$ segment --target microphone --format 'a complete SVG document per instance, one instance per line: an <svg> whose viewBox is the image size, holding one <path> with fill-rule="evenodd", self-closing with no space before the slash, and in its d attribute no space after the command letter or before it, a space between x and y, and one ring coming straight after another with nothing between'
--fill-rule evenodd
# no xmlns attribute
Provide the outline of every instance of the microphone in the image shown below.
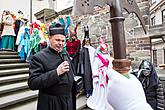
<svg viewBox="0 0 165 110"><path fill-rule="evenodd" d="M65 60L61 52L60 51L59 55L62 61L66 61Z"/></svg>

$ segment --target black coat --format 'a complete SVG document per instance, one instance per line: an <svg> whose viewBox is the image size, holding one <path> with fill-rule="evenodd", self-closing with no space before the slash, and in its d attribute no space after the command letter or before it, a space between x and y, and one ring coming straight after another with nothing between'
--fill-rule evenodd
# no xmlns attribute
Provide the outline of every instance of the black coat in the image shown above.
<svg viewBox="0 0 165 110"><path fill-rule="evenodd" d="M164 110L164 100L163 87L157 75L155 68L151 62L148 62L150 65L151 72L149 76L145 76L143 73L143 72L142 70L139 74L138 80L139 79L142 84L146 97L147 102L149 103L154 110ZM143 69L142 66L143 68L143 64L144 60L139 67L139 70Z"/></svg>
<svg viewBox="0 0 165 110"><path fill-rule="evenodd" d="M33 57L30 63L28 84L30 89L35 90L39 90L39 92L37 110L73 110L72 90L74 78L72 68L70 68L70 71L60 76L57 75L57 73L56 68L65 60L69 60L68 54L64 51L60 53L59 53L51 48L49 47L42 50L35 55Z"/></svg>
<svg viewBox="0 0 165 110"><path fill-rule="evenodd" d="M83 76L84 88L86 92L89 91L91 91L93 89L92 80L92 70L90 62L89 52L88 48L84 47L80 50L80 54L79 58L80 56L79 60L79 64L80 64L78 68L78 73L82 75Z"/></svg>

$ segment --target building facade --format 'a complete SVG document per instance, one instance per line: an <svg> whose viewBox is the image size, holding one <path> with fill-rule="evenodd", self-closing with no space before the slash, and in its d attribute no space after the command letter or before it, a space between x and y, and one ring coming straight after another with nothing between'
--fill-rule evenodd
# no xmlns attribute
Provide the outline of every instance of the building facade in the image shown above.
<svg viewBox="0 0 165 110"><path fill-rule="evenodd" d="M151 0L149 1L150 7L150 31L149 29L151 44L151 51L152 61L155 65L159 66L161 64L165 64L165 1L163 0Z"/></svg>

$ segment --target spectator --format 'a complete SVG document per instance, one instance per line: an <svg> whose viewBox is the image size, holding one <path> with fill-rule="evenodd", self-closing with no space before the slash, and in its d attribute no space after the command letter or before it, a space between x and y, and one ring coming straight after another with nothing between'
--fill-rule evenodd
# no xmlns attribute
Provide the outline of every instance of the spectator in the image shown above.
<svg viewBox="0 0 165 110"><path fill-rule="evenodd" d="M163 88L161 83L158 77L155 69L152 63L146 60L143 60L140 65L139 67L138 78L142 84L146 97L147 102L149 103L154 110L164 110L164 99Z"/></svg>

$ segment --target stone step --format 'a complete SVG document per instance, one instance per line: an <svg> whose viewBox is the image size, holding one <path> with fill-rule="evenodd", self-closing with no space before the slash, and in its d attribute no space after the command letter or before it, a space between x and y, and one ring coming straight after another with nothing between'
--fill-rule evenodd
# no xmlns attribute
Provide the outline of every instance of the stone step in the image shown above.
<svg viewBox="0 0 165 110"><path fill-rule="evenodd" d="M20 58L20 56L16 55L0 55L0 59L15 59L13 58L17 59L15 58Z"/></svg>
<svg viewBox="0 0 165 110"><path fill-rule="evenodd" d="M2 108L1 110L36 110L37 108L37 98L34 99L33 97L33 99L26 101L13 105L6 108ZM76 103L77 103L76 108L76 110L92 110L90 109L83 109L86 108L86 100L85 96L80 96L82 97L77 98Z"/></svg>
<svg viewBox="0 0 165 110"><path fill-rule="evenodd" d="M20 74L8 76L4 76L2 77L1 75L0 80L0 84L5 83L17 82L23 80L27 80L29 76L29 74L27 73L23 73L25 74Z"/></svg>
<svg viewBox="0 0 165 110"><path fill-rule="evenodd" d="M34 98L38 96L38 91L24 90L20 90L22 91L12 92L12 94L10 94L0 95L0 109L5 107L13 105L27 100Z"/></svg>
<svg viewBox="0 0 165 110"><path fill-rule="evenodd" d="M22 102L18 103L11 106L9 106L5 108L1 108L0 110L37 110L37 98L35 98Z"/></svg>
<svg viewBox="0 0 165 110"><path fill-rule="evenodd" d="M0 110L37 110L37 98L33 98L33 99L22 102L11 106L8 106L7 108L3 108ZM77 100L77 105L76 110L90 110L92 109L87 109L86 106L86 100L85 96L84 96L77 98L76 102Z"/></svg>
<svg viewBox="0 0 165 110"><path fill-rule="evenodd" d="M27 81L22 82L10 83L6 85L1 85L0 88L0 96L2 94L11 92L20 90L28 88Z"/></svg>
<svg viewBox="0 0 165 110"><path fill-rule="evenodd" d="M8 51L0 51L0 55L18 55L18 52Z"/></svg>
<svg viewBox="0 0 165 110"><path fill-rule="evenodd" d="M20 59L0 59L0 64L6 64L13 63L17 63L26 62Z"/></svg>
<svg viewBox="0 0 165 110"><path fill-rule="evenodd" d="M21 68L29 67L29 64L27 63L15 63L11 64L0 64L0 70L4 69L2 70L7 69Z"/></svg>
<svg viewBox="0 0 165 110"><path fill-rule="evenodd" d="M84 96L79 96L81 97L77 98L76 103L76 110L83 110L83 108L85 108L87 106L86 103L87 98Z"/></svg>
<svg viewBox="0 0 165 110"><path fill-rule="evenodd" d="M29 73L29 68L18 68L20 69L15 69L1 70L0 72L0 76L8 75L19 74L25 73Z"/></svg>
<svg viewBox="0 0 165 110"><path fill-rule="evenodd" d="M34 98L23 102L12 105L5 108L1 108L1 110L37 110L37 98Z"/></svg>

